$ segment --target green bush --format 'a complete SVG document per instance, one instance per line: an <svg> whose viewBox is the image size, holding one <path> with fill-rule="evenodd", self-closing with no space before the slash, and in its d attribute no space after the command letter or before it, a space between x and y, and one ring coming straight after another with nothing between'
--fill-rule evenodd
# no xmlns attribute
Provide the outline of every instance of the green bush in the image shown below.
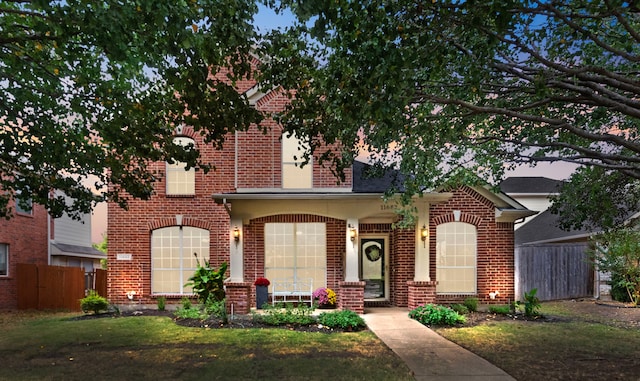
<svg viewBox="0 0 640 381"><path fill-rule="evenodd" d="M451 309L458 313L462 315L468 314L469 313L469 309L464 305L460 304L454 304L450 306Z"/></svg>
<svg viewBox="0 0 640 381"><path fill-rule="evenodd" d="M218 300L214 300L210 297L205 306L205 311L208 316L212 316L221 319L223 323L227 324L228 319L226 308L226 299Z"/></svg>
<svg viewBox="0 0 640 381"><path fill-rule="evenodd" d="M420 306L409 312L409 316L424 325L454 325L465 322L466 318L448 307L429 304L424 304L426 305Z"/></svg>
<svg viewBox="0 0 640 381"><path fill-rule="evenodd" d="M318 317L318 323L319 323L330 328L340 328L346 330L360 330L365 327L365 323L363 319L359 315L352 311L348 310L342 310L344 311L331 312L327 312L321 313Z"/></svg>
<svg viewBox="0 0 640 381"><path fill-rule="evenodd" d="M80 300L81 308L84 313L91 311L95 314L98 314L100 311L107 310L109 303L107 299L99 295L95 290L91 290L86 297Z"/></svg>
<svg viewBox="0 0 640 381"><path fill-rule="evenodd" d="M471 312L475 312L479 309L478 308L479 299L474 297L469 297L471 298L466 298L463 303L466 308Z"/></svg>
<svg viewBox="0 0 640 381"><path fill-rule="evenodd" d="M294 306L291 304L284 305L282 304L278 304L274 306L268 306L264 309L262 314L256 314L252 317L256 320L266 324L275 326L282 325L308 325L313 324L316 322L315 318L311 315L313 308L308 307L305 305Z"/></svg>
<svg viewBox="0 0 640 381"><path fill-rule="evenodd" d="M505 315L512 313L512 308L508 305L491 305L488 309L490 313Z"/></svg>
<svg viewBox="0 0 640 381"><path fill-rule="evenodd" d="M204 309L197 305L193 305L190 299L184 296L181 301L181 306L177 308L174 313L174 317L175 316L179 318L190 319L204 319L208 316Z"/></svg>
<svg viewBox="0 0 640 381"><path fill-rule="evenodd" d="M159 311L164 311L166 307L166 298L163 296L161 296L157 298L157 306Z"/></svg>
<svg viewBox="0 0 640 381"><path fill-rule="evenodd" d="M534 317L539 315L539 310L541 307L540 299L536 296L537 292L537 288L536 288L524 293L524 302L521 303L524 304L524 310L525 316L530 317Z"/></svg>

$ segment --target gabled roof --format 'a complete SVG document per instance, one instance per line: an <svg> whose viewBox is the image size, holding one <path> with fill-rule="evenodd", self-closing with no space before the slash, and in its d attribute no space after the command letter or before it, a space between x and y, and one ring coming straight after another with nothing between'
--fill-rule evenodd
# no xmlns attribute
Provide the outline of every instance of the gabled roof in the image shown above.
<svg viewBox="0 0 640 381"><path fill-rule="evenodd" d="M51 256L67 256L87 258L96 259L106 259L108 255L92 247L83 246L66 244L60 243L55 243L51 242Z"/></svg>
<svg viewBox="0 0 640 381"><path fill-rule="evenodd" d="M352 179L353 177L352 190L355 193L383 193L392 188L402 189L403 177L399 172L391 169L387 169L382 173L377 173L371 165L358 161L354 161L352 168Z"/></svg>
<svg viewBox="0 0 640 381"><path fill-rule="evenodd" d="M558 227L558 222L559 216L551 213L549 210L545 210L522 226L515 230L515 244L519 245L539 243L556 243L580 240L585 240L594 232L586 229L566 231Z"/></svg>
<svg viewBox="0 0 640 381"><path fill-rule="evenodd" d="M509 177L501 182L499 186L502 192L509 194L517 194L521 195L526 194L537 194L546 195L559 192L560 188L564 182L561 180L556 180L544 177Z"/></svg>

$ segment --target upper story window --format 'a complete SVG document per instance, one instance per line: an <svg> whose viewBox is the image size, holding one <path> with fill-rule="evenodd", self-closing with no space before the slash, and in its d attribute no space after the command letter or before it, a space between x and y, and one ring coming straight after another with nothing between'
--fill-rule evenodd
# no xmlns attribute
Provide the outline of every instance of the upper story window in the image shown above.
<svg viewBox="0 0 640 381"><path fill-rule="evenodd" d="M31 197L26 197L21 194L21 191L16 191L15 204L15 209L17 213L24 214L33 215L33 206Z"/></svg>
<svg viewBox="0 0 640 381"><path fill-rule="evenodd" d="M166 195L195 195L195 168L186 169L186 163L177 161L173 163L166 162ZM174 144L185 147L191 144L195 146L195 143L193 139L186 137L177 137L172 140Z"/></svg>
<svg viewBox="0 0 640 381"><path fill-rule="evenodd" d="M459 222L451 222L438 225L436 231L436 277L437 281L436 292L440 294L476 294L477 290L477 231L475 226L467 223Z"/></svg>
<svg viewBox="0 0 640 381"><path fill-rule="evenodd" d="M282 188L287 189L311 189L313 186L313 180L312 161L301 167L304 160L302 157L305 151L309 149L308 145L304 143L301 139L292 134L283 134L282 139Z"/></svg>
<svg viewBox="0 0 640 381"><path fill-rule="evenodd" d="M0 243L0 276L7 276L8 274L9 267L8 266L8 246L9 245Z"/></svg>

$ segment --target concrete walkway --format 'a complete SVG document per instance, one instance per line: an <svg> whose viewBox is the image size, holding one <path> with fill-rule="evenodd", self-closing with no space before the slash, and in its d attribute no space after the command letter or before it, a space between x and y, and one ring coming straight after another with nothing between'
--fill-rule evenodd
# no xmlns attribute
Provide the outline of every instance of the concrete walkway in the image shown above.
<svg viewBox="0 0 640 381"><path fill-rule="evenodd" d="M416 380L421 381L460 380L483 381L505 381L514 379L501 369L469 351L445 339L425 326L408 317L408 310L399 308L366 308L363 317L371 331L375 334L404 361L413 372Z"/></svg>

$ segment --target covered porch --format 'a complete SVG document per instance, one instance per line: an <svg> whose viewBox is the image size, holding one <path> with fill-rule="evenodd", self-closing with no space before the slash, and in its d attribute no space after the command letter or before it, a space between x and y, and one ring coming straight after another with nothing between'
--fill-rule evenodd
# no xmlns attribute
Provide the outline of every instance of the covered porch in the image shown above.
<svg viewBox="0 0 640 381"><path fill-rule="evenodd" d="M238 193L213 195L216 202L225 206L229 216L230 278L226 282L228 308L237 313L248 313L255 304L255 288L253 284L256 278L290 274L289 269L275 264L278 255L290 248L277 246L271 236L277 234L301 237L300 241L319 242L320 257L324 263L314 270L298 267L296 276L312 275L314 287L330 287L338 293L338 308L351 310L360 313L364 312L365 301L403 307L412 306L435 300L435 284L430 273L429 206L449 200L452 193L428 193L416 199L414 205L417 212L415 225L408 228L393 228L398 219L394 202L385 202L381 194L327 193L275 193Z"/></svg>

